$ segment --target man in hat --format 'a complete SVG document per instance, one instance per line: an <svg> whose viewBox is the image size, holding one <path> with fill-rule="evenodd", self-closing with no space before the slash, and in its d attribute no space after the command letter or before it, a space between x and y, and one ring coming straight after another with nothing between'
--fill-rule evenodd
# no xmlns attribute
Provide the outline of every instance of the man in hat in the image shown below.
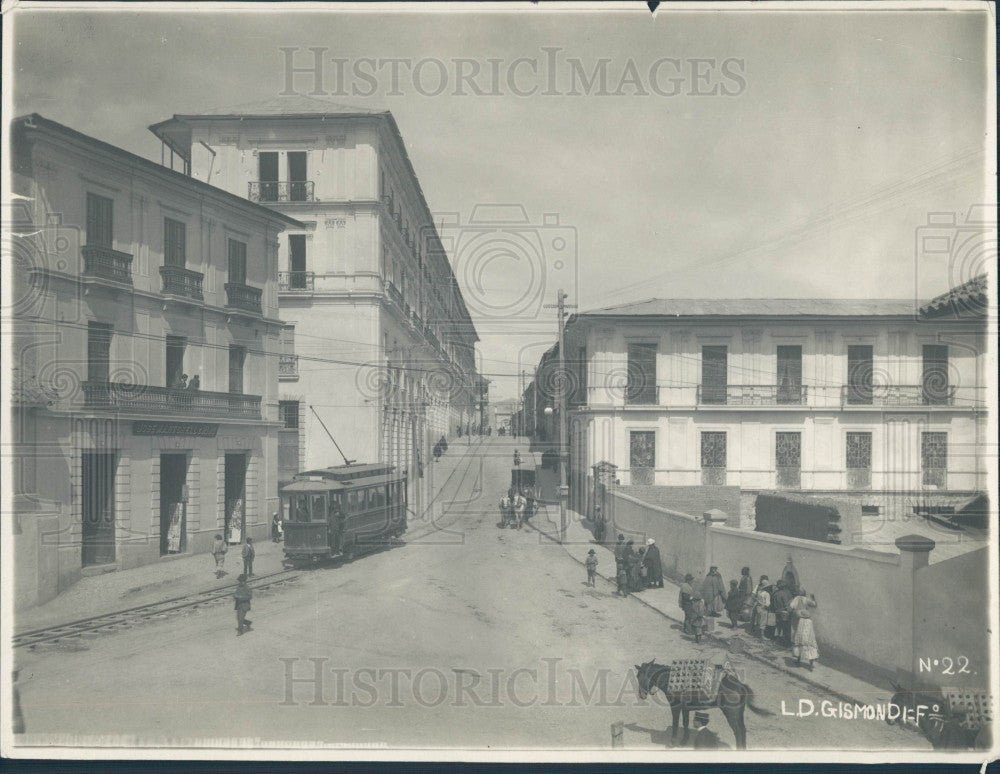
<svg viewBox="0 0 1000 774"><path fill-rule="evenodd" d="M587 574L587 585L593 587L596 585L596 569L598 564L598 560L595 549L589 549L585 563Z"/></svg>
<svg viewBox="0 0 1000 774"><path fill-rule="evenodd" d="M715 734L708 730L709 718L709 713L702 711L696 711L694 714L694 720L696 732L693 744L693 749L713 749L719 747L717 738Z"/></svg>
<svg viewBox="0 0 1000 774"><path fill-rule="evenodd" d="M647 538L647 546L644 557L644 562L647 570L646 577L647 586L651 587L662 588L664 584L663 579L661 558L658 547L653 538Z"/></svg>
<svg viewBox="0 0 1000 774"><path fill-rule="evenodd" d="M251 605L252 591L247 584L247 576L244 574L240 574L237 579L238 583L234 593L235 607L237 618L237 632L238 636L242 635L245 630L250 630L252 622L246 618L246 614L250 611Z"/></svg>

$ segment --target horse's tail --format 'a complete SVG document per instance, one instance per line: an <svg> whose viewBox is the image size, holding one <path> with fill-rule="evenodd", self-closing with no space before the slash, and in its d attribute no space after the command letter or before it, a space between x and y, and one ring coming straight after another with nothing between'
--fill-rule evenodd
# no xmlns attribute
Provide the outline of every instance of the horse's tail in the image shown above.
<svg viewBox="0 0 1000 774"><path fill-rule="evenodd" d="M758 715L767 716L773 716L774 713L756 705L754 702L755 694L752 688L748 685L744 684L746 698L747 700L747 707L753 712Z"/></svg>

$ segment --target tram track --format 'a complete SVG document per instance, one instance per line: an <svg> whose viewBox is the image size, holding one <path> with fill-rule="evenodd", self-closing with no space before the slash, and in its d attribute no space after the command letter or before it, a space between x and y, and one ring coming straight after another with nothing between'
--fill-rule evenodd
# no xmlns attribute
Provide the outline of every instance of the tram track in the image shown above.
<svg viewBox="0 0 1000 774"><path fill-rule="evenodd" d="M169 599L41 628L15 633L12 639L12 646L33 649L39 645L80 639L86 636L112 632L128 628L149 621L232 598L232 593L237 584L233 583ZM293 582L300 576L293 571L287 569L250 579L249 587L255 591L274 588Z"/></svg>

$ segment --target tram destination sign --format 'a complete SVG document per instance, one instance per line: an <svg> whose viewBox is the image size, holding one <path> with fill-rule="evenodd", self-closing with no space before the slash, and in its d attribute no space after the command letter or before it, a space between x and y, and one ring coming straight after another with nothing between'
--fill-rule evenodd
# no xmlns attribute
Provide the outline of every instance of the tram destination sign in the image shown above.
<svg viewBox="0 0 1000 774"><path fill-rule="evenodd" d="M133 435L180 436L215 437L218 429L218 424L208 423L151 421L133 421Z"/></svg>

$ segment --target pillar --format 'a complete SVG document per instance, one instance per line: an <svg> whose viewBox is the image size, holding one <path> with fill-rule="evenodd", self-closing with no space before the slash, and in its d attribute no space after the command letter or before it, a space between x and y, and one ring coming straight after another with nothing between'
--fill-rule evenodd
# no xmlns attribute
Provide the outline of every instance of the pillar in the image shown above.
<svg viewBox="0 0 1000 774"><path fill-rule="evenodd" d="M917 600L914 593L915 572L929 565L929 555L936 545L934 541L921 535L909 534L896 539L895 544L900 549L899 584L899 621L896 669L899 683L907 687L916 688L915 682L918 672L916 668L916 655L914 651L915 632L914 628L918 619L916 612Z"/></svg>

